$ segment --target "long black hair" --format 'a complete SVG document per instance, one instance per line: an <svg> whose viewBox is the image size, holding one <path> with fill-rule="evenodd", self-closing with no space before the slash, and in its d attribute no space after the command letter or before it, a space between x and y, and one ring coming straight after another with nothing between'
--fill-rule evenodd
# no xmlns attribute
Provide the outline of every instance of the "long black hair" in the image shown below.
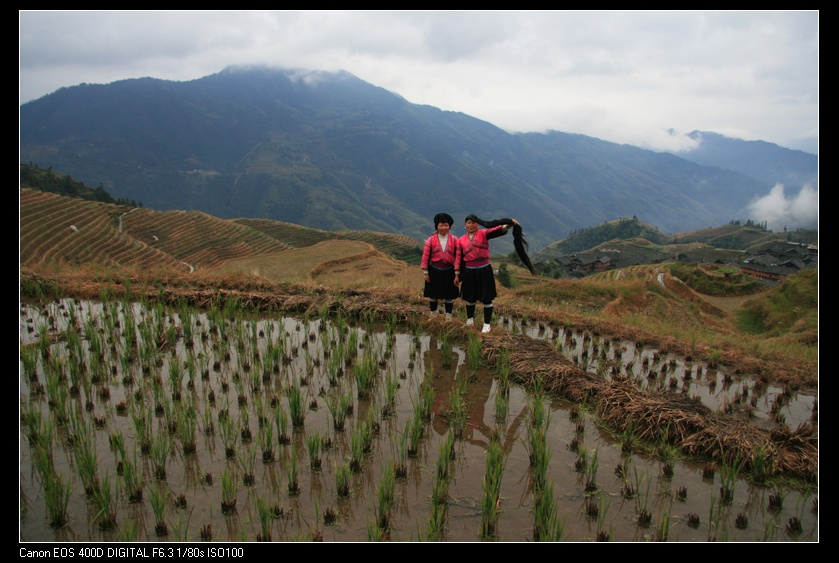
<svg viewBox="0 0 839 563"><path fill-rule="evenodd" d="M523 230L520 224L516 223L510 218L504 218L488 221L481 219L474 214L469 214L464 221L473 221L486 228L490 228L501 225L513 225L514 247L518 256L531 274L535 275L535 270L527 254L528 244L523 236Z"/></svg>

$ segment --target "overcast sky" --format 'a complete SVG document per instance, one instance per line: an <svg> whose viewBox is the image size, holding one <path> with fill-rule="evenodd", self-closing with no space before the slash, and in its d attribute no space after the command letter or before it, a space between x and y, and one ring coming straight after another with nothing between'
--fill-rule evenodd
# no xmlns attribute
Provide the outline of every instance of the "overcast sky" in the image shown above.
<svg viewBox="0 0 839 563"><path fill-rule="evenodd" d="M20 11L20 104L67 86L149 76L169 80L190 80L213 74L230 65L268 65L294 69L345 70L370 83L399 94L411 102L466 113L512 132L558 130L658 150L677 149L685 144L684 134L698 129L749 140L759 139L817 154L819 115L819 13L815 11L659 12L511 11L440 12L378 11L212 11L202 12Z"/></svg>

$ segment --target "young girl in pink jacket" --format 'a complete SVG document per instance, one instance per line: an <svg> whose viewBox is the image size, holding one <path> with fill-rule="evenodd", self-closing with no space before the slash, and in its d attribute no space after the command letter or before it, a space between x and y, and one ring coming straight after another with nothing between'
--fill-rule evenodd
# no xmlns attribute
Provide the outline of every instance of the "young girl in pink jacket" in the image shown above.
<svg viewBox="0 0 839 563"><path fill-rule="evenodd" d="M425 242L421 264L425 284L423 295L429 298L429 304L432 315L437 313L439 300L443 300L447 320L452 319L453 304L459 293L456 277L458 273L455 263L458 255L458 238L449 233L453 220L449 214L439 213L434 217L435 231Z"/></svg>

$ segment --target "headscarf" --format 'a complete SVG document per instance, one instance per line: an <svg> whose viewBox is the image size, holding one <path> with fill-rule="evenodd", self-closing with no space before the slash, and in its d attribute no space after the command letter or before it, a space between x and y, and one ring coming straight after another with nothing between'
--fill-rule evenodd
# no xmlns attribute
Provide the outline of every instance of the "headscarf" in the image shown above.
<svg viewBox="0 0 839 563"><path fill-rule="evenodd" d="M501 225L513 225L514 247L518 256L531 274L535 275L535 270L527 254L528 245L523 236L523 230L520 224L514 223L512 219L508 218L503 218L490 221L486 221L481 219L474 214L470 214L464 219L467 221L471 220L486 228L490 228Z"/></svg>

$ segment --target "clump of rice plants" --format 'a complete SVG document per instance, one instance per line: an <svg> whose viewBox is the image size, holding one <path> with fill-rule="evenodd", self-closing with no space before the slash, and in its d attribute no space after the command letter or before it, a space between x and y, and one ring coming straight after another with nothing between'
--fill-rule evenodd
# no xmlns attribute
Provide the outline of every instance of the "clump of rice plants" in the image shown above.
<svg viewBox="0 0 839 563"><path fill-rule="evenodd" d="M671 523L670 510L669 504L660 510L658 517L656 527L655 540L661 542L665 542L668 540Z"/></svg>
<svg viewBox="0 0 839 563"><path fill-rule="evenodd" d="M448 489L454 473L451 461L454 457L454 433L448 432L444 441L440 442L437 464L432 489L431 504L426 531L427 537L430 541L439 541L444 531L446 510L448 499Z"/></svg>
<svg viewBox="0 0 839 563"><path fill-rule="evenodd" d="M490 441L487 453L486 473L482 482L483 493L480 504L481 508L481 520L480 533L482 538L492 538L496 536L501 512L501 503L500 492L506 459L504 452L498 440L494 439Z"/></svg>
<svg viewBox="0 0 839 563"><path fill-rule="evenodd" d="M256 533L256 542L270 542L272 538L272 533L273 519L272 510L269 502L265 499L263 495L256 495L255 502L260 529L260 531Z"/></svg>
<svg viewBox="0 0 839 563"><path fill-rule="evenodd" d="M639 527L648 527L652 521L652 515L649 509L651 480L646 473L640 474L636 468L634 472L635 480L634 490L636 491L636 510Z"/></svg>
<svg viewBox="0 0 839 563"><path fill-rule="evenodd" d="M324 438L319 431L308 432L306 436L306 445L309 457L310 467L314 470L320 470L322 464L321 453L323 449L324 442Z"/></svg>
<svg viewBox="0 0 839 563"><path fill-rule="evenodd" d="M345 428L346 420L349 410L349 406L352 405L352 396L348 393L339 393L328 396L327 400L327 406L332 418L333 428L336 432L343 432Z"/></svg>
<svg viewBox="0 0 839 563"><path fill-rule="evenodd" d="M116 490L112 490L109 474L106 473L102 478L97 489L93 492L93 500L97 510L97 517L98 525L101 530L114 530L117 526L117 513L119 490L117 485Z"/></svg>
<svg viewBox="0 0 839 563"><path fill-rule="evenodd" d="M553 483L547 483L540 489L533 488L533 504L534 522L533 537L534 541L543 542L557 542L562 540L565 524L563 520L559 517Z"/></svg>
<svg viewBox="0 0 839 563"><path fill-rule="evenodd" d="M238 479L235 470L232 466L226 466L222 474L222 498L221 503L222 513L226 515L234 513L237 509Z"/></svg>
<svg viewBox="0 0 839 563"><path fill-rule="evenodd" d="M298 378L295 377L289 390L288 395L288 402L292 428L299 429L304 427L306 412L306 400Z"/></svg>
<svg viewBox="0 0 839 563"><path fill-rule="evenodd" d="M481 351L481 341L477 333L470 332L468 341L466 354L467 358L467 367L473 372L477 370L480 364L482 358Z"/></svg>
<svg viewBox="0 0 839 563"><path fill-rule="evenodd" d="M297 448L292 444L290 452L290 456L286 467L287 487L290 495L296 495L300 493L300 490L298 478L299 473Z"/></svg>
<svg viewBox="0 0 839 563"><path fill-rule="evenodd" d="M277 404L274 409L274 414L277 431L277 436L279 445L288 445L291 441L288 431L288 426L289 418L287 413L280 403Z"/></svg>
<svg viewBox="0 0 839 563"><path fill-rule="evenodd" d="M408 437L407 452L410 457L416 457L419 453L420 444L425 432L425 424L420 416L415 416L406 422L404 432Z"/></svg>
<svg viewBox="0 0 839 563"><path fill-rule="evenodd" d="M258 441L262 455L262 461L266 464L271 463L275 460L274 447L275 443L274 430L274 420L269 418L265 420L263 424L260 425L258 432Z"/></svg>
<svg viewBox="0 0 839 563"><path fill-rule="evenodd" d="M343 463L335 467L336 491L339 498L349 498L350 488L351 469L348 463Z"/></svg>
<svg viewBox="0 0 839 563"><path fill-rule="evenodd" d="M377 527L382 530L389 530L391 525L391 513L395 500L395 473L392 461L388 461L385 465L382 471L377 489L377 503L374 507L374 511Z"/></svg>
<svg viewBox="0 0 839 563"><path fill-rule="evenodd" d="M239 459L243 474L243 484L247 487L253 486L256 482L255 473L256 457L257 453L255 448L253 445L249 445L243 448L243 454L239 455Z"/></svg>
<svg viewBox="0 0 839 563"><path fill-rule="evenodd" d="M734 488L738 476L744 465L745 461L736 454L731 461L727 461L724 455L719 471L721 484L720 491L720 502L724 505L728 505L732 503L734 496Z"/></svg>
<svg viewBox="0 0 839 563"><path fill-rule="evenodd" d="M165 519L165 512L168 505L169 491L165 485L159 484L154 484L150 490L149 499L155 519L155 534L159 537L165 536L169 534L168 526Z"/></svg>
<svg viewBox="0 0 839 563"><path fill-rule="evenodd" d="M171 441L168 435L164 432L158 432L154 437L152 441L151 454L154 470L155 477L159 480L165 480L167 475L166 468L168 459L171 449Z"/></svg>

